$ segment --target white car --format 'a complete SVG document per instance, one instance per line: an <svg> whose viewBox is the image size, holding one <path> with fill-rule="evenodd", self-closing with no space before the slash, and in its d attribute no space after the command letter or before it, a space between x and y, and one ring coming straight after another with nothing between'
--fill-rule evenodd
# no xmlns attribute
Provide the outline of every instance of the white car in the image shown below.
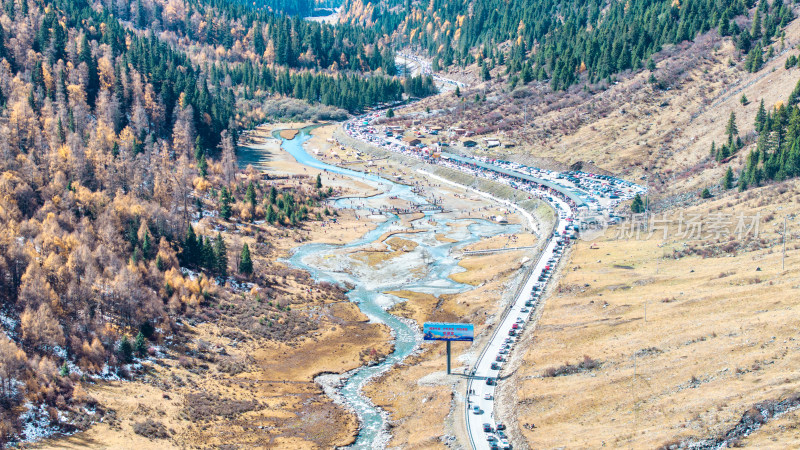
<svg viewBox="0 0 800 450"><path fill-rule="evenodd" d="M492 400L493 398L492 394L488 393L486 393L484 397L485 400Z"/></svg>

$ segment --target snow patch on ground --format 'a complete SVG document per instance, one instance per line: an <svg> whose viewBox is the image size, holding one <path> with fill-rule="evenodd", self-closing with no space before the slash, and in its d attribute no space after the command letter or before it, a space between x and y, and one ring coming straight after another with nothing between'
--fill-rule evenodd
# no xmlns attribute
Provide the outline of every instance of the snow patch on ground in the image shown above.
<svg viewBox="0 0 800 450"><path fill-rule="evenodd" d="M50 417L44 404L36 406L29 402L24 405L25 411L20 417L23 425L21 442L33 442L50 437L59 431L58 427L51 425Z"/></svg>
<svg viewBox="0 0 800 450"><path fill-rule="evenodd" d="M16 336L15 330L18 324L18 320L14 319L8 315L0 311L0 332L3 332L7 338L13 341Z"/></svg>

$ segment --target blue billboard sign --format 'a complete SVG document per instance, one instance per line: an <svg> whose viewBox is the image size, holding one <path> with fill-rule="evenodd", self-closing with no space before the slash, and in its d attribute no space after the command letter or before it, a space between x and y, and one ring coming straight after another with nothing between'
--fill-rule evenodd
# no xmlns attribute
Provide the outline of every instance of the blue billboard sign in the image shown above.
<svg viewBox="0 0 800 450"><path fill-rule="evenodd" d="M429 341L473 341L474 337L474 328L473 324L457 323L423 323L423 332L424 340Z"/></svg>

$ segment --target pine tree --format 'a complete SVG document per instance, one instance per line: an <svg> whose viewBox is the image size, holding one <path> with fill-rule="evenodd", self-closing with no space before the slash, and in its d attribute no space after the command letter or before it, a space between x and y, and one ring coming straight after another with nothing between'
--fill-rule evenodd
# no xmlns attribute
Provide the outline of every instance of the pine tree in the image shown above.
<svg viewBox="0 0 800 450"><path fill-rule="evenodd" d="M219 232L215 241L214 250L216 262L216 273L223 277L227 277L227 269L228 263L227 248L223 238Z"/></svg>
<svg viewBox="0 0 800 450"><path fill-rule="evenodd" d="M277 204L276 203L277 195L277 191L275 187L273 185L270 190L269 197L269 201L271 205Z"/></svg>
<svg viewBox="0 0 800 450"><path fill-rule="evenodd" d="M734 137L738 135L738 129L736 123L736 118L735 114L732 110L725 131L728 136L728 145L732 148L735 142Z"/></svg>
<svg viewBox="0 0 800 450"><path fill-rule="evenodd" d="M723 179L723 187L726 191L727 190L731 189L733 186L733 172L731 168L732 167L728 167Z"/></svg>
<svg viewBox="0 0 800 450"><path fill-rule="evenodd" d="M386 112L386 117L389 118L393 118L395 115L394 111L392 108L388 108Z"/></svg>
<svg viewBox="0 0 800 450"><path fill-rule="evenodd" d="M322 189L323 185L322 186L321 175L319 174L317 174L315 186L317 190Z"/></svg>
<svg viewBox="0 0 800 450"><path fill-rule="evenodd" d="M118 353L120 361L124 363L128 363L132 362L133 358L133 348L127 336L123 336L123 337L119 344L118 349Z"/></svg>
<svg viewBox="0 0 800 450"><path fill-rule="evenodd" d="M645 209L643 201L640 195L637 193L634 198L631 205L631 211L635 214L643 213Z"/></svg>
<svg viewBox="0 0 800 450"><path fill-rule="evenodd" d="M145 259L149 259L152 249L152 245L150 236L149 232L145 232L145 235L142 241L142 253Z"/></svg>
<svg viewBox="0 0 800 450"><path fill-rule="evenodd" d="M147 346L144 334L140 331L135 338L133 348L137 356L144 357L147 353Z"/></svg>
<svg viewBox="0 0 800 450"><path fill-rule="evenodd" d="M487 81L491 79L491 75L488 66L484 65L483 66L481 70L481 78L483 81Z"/></svg>
<svg viewBox="0 0 800 450"><path fill-rule="evenodd" d="M701 193L701 198L706 199L711 198L711 194L708 188L704 188L702 192Z"/></svg>
<svg viewBox="0 0 800 450"><path fill-rule="evenodd" d="M230 218L232 214L231 204L233 203L233 199L227 187L223 186L220 193L219 200L220 204L220 208L219 213L220 217L226 220Z"/></svg>
<svg viewBox="0 0 800 450"><path fill-rule="evenodd" d="M201 238L202 246L201 255L202 253L202 267L206 270L216 274L217 266L217 261L213 243L213 239L209 238Z"/></svg>
<svg viewBox="0 0 800 450"><path fill-rule="evenodd" d="M242 248L240 257L239 268L239 272L243 274L248 275L252 274L253 270L253 265L249 249L249 246L245 243Z"/></svg>
<svg viewBox="0 0 800 450"><path fill-rule="evenodd" d="M261 24L257 22L254 25L253 40L254 52L258 55L263 55L266 49L266 47L263 34L261 30Z"/></svg>
<svg viewBox="0 0 800 450"><path fill-rule="evenodd" d="M201 256L199 243L192 226L190 225L187 230L187 234L183 244L183 249L181 253L182 261L184 265L191 265L195 266L200 262L199 260Z"/></svg>
<svg viewBox="0 0 800 450"><path fill-rule="evenodd" d="M251 181L248 185L245 196L245 200L252 206L254 207L256 202L256 195L253 184Z"/></svg>
<svg viewBox="0 0 800 450"><path fill-rule="evenodd" d="M762 99L759 106L755 119L755 127L756 131L760 133L762 131L767 115L766 110L764 104L764 100Z"/></svg>

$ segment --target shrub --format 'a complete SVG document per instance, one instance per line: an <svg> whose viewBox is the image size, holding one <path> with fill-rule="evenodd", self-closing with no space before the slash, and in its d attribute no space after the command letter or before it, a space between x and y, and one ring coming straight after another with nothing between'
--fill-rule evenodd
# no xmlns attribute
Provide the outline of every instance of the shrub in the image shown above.
<svg viewBox="0 0 800 450"><path fill-rule="evenodd" d="M586 355L584 355L583 361L573 364L566 363L559 367L553 367L546 369L542 376L545 377L554 377L574 374L593 370L601 366L600 362Z"/></svg>
<svg viewBox="0 0 800 450"><path fill-rule="evenodd" d="M170 433L162 423L149 419L148 419L142 422L135 422L133 425L133 430L135 433L150 439L165 439L170 437Z"/></svg>

